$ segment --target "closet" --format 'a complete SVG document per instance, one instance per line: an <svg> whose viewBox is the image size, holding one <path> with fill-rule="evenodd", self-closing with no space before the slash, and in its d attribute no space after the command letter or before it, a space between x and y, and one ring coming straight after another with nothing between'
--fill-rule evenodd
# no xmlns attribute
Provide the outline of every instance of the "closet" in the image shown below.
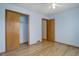
<svg viewBox="0 0 79 59"><path fill-rule="evenodd" d="M28 44L28 16L22 15L20 17L20 42L21 46L24 44Z"/></svg>
<svg viewBox="0 0 79 59"><path fill-rule="evenodd" d="M20 48L22 44L27 43L25 45L27 46L29 42L29 38L27 37L29 37L28 33L29 35L28 31L29 29L28 25L29 27L28 23L29 24L28 20L29 16L28 15L24 15L24 14L13 11L9 10L6 10L6 14L5 25L5 33L6 39L5 37L6 41L5 39L6 43L5 41L6 47L6 51L14 50L15 49Z"/></svg>

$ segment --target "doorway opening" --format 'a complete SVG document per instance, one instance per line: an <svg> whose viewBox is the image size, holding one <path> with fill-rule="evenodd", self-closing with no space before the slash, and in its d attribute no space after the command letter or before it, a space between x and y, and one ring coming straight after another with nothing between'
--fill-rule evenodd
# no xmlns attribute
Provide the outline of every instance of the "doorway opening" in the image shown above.
<svg viewBox="0 0 79 59"><path fill-rule="evenodd" d="M26 15L20 15L20 47L26 47L24 46L28 45L28 16Z"/></svg>
<svg viewBox="0 0 79 59"><path fill-rule="evenodd" d="M9 10L4 11L6 12L5 19L5 31L6 35L5 33L6 38L5 42L6 40L5 44L6 43L5 47L6 45L6 51L10 51L15 49L24 47L29 46L29 40L30 42L29 37L29 15L23 14L15 11Z"/></svg>
<svg viewBox="0 0 79 59"><path fill-rule="evenodd" d="M42 21L42 41L55 41L55 20L53 19L47 19L43 18Z"/></svg>
<svg viewBox="0 0 79 59"><path fill-rule="evenodd" d="M42 21L42 41L48 40L47 39L47 21L48 19L43 18Z"/></svg>

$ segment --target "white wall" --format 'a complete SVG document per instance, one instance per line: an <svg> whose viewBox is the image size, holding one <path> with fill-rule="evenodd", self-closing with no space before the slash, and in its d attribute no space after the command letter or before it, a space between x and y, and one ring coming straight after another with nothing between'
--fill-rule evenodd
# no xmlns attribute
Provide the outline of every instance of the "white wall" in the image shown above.
<svg viewBox="0 0 79 59"><path fill-rule="evenodd" d="M62 12L54 15L54 16L50 17L53 18L54 17L55 19L55 23L56 21L55 26L55 41L67 44L79 47L79 8L75 8L73 9L72 9L65 11Z"/></svg>
<svg viewBox="0 0 79 59"><path fill-rule="evenodd" d="M42 32L42 27L41 23L42 23L41 19L43 18L47 18L47 17L43 15L38 13L24 8L17 6L9 4L0 4L0 52L5 52L5 9L8 9L20 12L20 13L29 14L30 15L29 22L29 28L30 28L29 32L30 38L29 37L30 41L30 44L34 44L35 43L39 40L41 41L42 37L41 38Z"/></svg>
<svg viewBox="0 0 79 59"><path fill-rule="evenodd" d="M28 16L21 15L20 18L20 44L26 42L28 42L28 36L29 38L28 33Z"/></svg>

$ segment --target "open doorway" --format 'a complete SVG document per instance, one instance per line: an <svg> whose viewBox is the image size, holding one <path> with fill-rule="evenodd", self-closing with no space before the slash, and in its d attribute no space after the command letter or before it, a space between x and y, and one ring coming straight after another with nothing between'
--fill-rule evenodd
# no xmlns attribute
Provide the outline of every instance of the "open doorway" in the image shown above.
<svg viewBox="0 0 79 59"><path fill-rule="evenodd" d="M47 19L43 18L42 21L42 41L55 41L55 20L53 19Z"/></svg>
<svg viewBox="0 0 79 59"><path fill-rule="evenodd" d="M42 21L42 41L48 40L47 39L47 21L48 19L43 18Z"/></svg>
<svg viewBox="0 0 79 59"><path fill-rule="evenodd" d="M28 43L28 16L26 15L20 15L20 47L25 47Z"/></svg>
<svg viewBox="0 0 79 59"><path fill-rule="evenodd" d="M15 11L7 10L6 11L6 16L5 21L6 25L5 23L5 28L6 36L5 34L6 38L6 43L5 41L6 45L6 51L10 51L21 47L25 47L25 46L29 45L29 15L26 15Z"/></svg>

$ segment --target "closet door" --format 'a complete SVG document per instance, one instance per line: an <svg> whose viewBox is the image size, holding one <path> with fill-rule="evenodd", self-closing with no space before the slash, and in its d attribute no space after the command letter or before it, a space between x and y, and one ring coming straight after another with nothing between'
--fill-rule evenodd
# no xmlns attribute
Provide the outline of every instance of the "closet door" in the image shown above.
<svg viewBox="0 0 79 59"><path fill-rule="evenodd" d="M6 50L9 51L20 47L19 41L20 37L19 38L20 34L19 36L20 32L20 15L17 13L10 11L6 11Z"/></svg>
<svg viewBox="0 0 79 59"><path fill-rule="evenodd" d="M51 19L47 21L47 40L52 41L56 40L55 39L55 20L53 19Z"/></svg>

